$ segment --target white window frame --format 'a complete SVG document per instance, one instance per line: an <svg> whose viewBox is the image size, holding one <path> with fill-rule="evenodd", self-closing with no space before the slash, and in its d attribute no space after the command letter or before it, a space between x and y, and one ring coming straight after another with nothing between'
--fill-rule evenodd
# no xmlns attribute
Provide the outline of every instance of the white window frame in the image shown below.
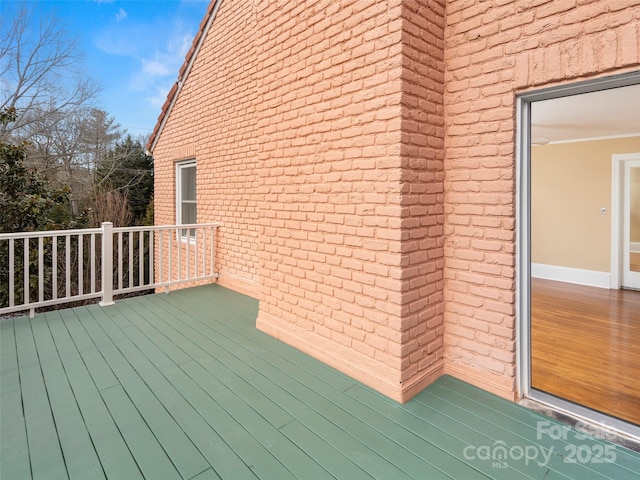
<svg viewBox="0 0 640 480"><path fill-rule="evenodd" d="M191 203L196 205L196 218L197 216L197 167L195 159L190 159L176 163L176 174L175 178L176 194L176 225L180 225L184 224L182 217L182 205L185 203ZM182 197L182 180L183 170L188 168L195 168L196 188L196 200L184 200ZM195 241L195 230L191 228L188 232L186 228L181 231L181 238L184 242L188 240L192 242Z"/></svg>

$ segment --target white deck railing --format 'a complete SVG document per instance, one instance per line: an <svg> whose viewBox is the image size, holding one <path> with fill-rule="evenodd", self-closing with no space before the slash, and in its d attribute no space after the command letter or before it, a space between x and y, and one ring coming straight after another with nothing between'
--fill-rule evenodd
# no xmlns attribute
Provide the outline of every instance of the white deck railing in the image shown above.
<svg viewBox="0 0 640 480"><path fill-rule="evenodd" d="M217 278L214 259L217 223L204 224L114 228L110 222L104 222L101 228L0 234L0 270L4 279L0 277L0 315L20 311L29 310L32 317L36 308L99 298L102 306L113 304L114 295L166 287L176 284Z"/></svg>

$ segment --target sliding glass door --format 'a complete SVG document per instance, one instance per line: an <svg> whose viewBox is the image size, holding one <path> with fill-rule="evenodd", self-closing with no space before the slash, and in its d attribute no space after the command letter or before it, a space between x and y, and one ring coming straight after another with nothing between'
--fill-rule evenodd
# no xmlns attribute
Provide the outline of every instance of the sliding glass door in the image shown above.
<svg viewBox="0 0 640 480"><path fill-rule="evenodd" d="M518 260L519 270L521 390L526 396L592 419L609 422L636 433L640 424L640 292L636 278L640 277L638 228L640 203L637 180L640 170L640 72L576 85L551 88L521 95L519 99L519 223Z"/></svg>

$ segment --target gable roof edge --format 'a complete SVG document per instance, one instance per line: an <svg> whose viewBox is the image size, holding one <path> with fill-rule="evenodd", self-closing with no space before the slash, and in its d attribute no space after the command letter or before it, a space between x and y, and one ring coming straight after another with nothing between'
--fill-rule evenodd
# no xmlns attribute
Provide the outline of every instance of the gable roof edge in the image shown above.
<svg viewBox="0 0 640 480"><path fill-rule="evenodd" d="M185 56L183 64L179 71L178 78L170 90L164 103L153 131L148 140L146 149L148 155L152 155L154 148L173 108L192 67L211 26L215 20L220 6L224 0L211 0L207 12L193 41L190 49Z"/></svg>

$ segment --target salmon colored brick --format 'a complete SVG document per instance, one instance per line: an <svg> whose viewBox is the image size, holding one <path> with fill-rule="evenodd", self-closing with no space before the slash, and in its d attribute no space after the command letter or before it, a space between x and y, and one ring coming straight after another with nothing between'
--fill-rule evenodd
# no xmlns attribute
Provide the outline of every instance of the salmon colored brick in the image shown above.
<svg viewBox="0 0 640 480"><path fill-rule="evenodd" d="M216 259L221 276L220 282L257 296L257 280L258 202L254 193L256 146L254 114L255 108L255 79L256 61L253 53L255 21L251 1L223 2L215 21L215 34L209 35L195 59L195 63L180 93L154 150L156 192L163 192L155 197L156 224L175 224L175 162L195 157L197 164L197 204L199 222L219 221L222 225L218 232Z"/></svg>
<svg viewBox="0 0 640 480"><path fill-rule="evenodd" d="M181 69L181 87L155 143L156 224L175 223L175 163L192 158L197 162L198 222L220 221L216 253L220 283L260 298L258 327L403 402L444 371L511 399L516 396L515 287L515 96L521 91L639 69L640 65L640 1L517 0L329 0L260 2L223 0L190 70Z"/></svg>
<svg viewBox="0 0 640 480"><path fill-rule="evenodd" d="M445 296L447 303L445 315L445 371L507 397L515 397L515 216L515 122L513 102L516 93L524 89L594 77L638 68L640 60L638 53L640 13L632 0L613 4L604 0L581 2L573 0L530 2L462 0L447 2L445 37L445 162ZM488 353L480 344L492 345Z"/></svg>

